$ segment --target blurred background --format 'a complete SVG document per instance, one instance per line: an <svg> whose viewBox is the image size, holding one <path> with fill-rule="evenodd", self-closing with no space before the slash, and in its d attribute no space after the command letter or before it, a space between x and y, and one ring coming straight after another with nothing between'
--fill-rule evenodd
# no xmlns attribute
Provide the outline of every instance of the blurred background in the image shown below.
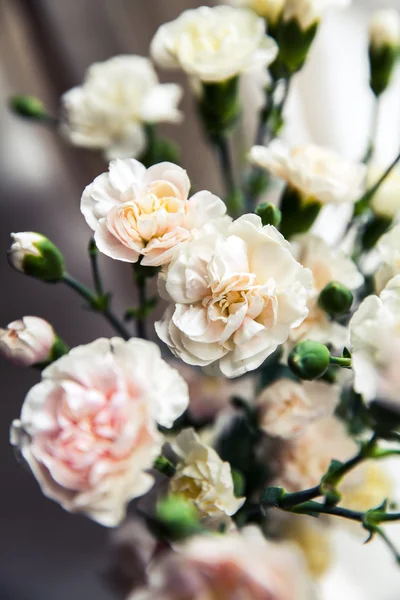
<svg viewBox="0 0 400 600"><path fill-rule="evenodd" d="M0 326L28 314L44 317L52 323L59 334L72 346L112 333L101 317L81 309L81 302L68 290L56 285L46 285L23 277L9 269L5 256L11 231L40 231L54 240L66 256L69 271L84 282L90 283L86 250L90 233L78 209L82 189L107 167L100 156L80 149L69 147L51 130L24 122L9 114L6 101L10 95L24 93L38 95L55 114L61 93L81 82L86 68L92 63L122 53L147 54L150 41L158 25L174 18L184 9L202 5L192 0L0 0L0 271L1 275ZM0 361L0 482L0 600L106 600L113 597L102 581L102 573L107 561L107 530L82 517L73 517L42 496L35 481L22 466L17 464L8 442L9 423L18 416L26 391L39 379L36 372L18 369ZM355 0L350 10L329 15L321 27L306 67L296 78L287 107L289 121L285 135L295 142L311 140L334 148L353 158L361 156L367 141L372 99L368 86L367 45L366 27L369 13L374 9L390 6L400 7L400 1ZM338 562L323 587L326 600L337 598L339 593L350 600L399 600L400 573L379 541L364 548L361 537L353 539L346 532L338 532L336 544L340 550ZM218 193L220 189L217 167L196 123L190 93L186 90L183 106L186 117L185 125L163 130L182 145L184 164L195 186ZM377 157L384 166L397 152L400 141L400 80L399 76L382 101ZM133 302L129 267L103 258L102 262L107 288L115 292L115 306L117 310ZM178 74L161 73L161 80L185 82ZM250 110L245 129L246 135L252 128Z"/></svg>

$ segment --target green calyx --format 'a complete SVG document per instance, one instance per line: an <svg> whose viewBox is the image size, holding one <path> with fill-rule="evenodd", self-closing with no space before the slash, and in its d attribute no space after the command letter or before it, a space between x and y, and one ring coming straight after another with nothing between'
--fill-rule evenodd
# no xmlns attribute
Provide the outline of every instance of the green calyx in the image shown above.
<svg viewBox="0 0 400 600"><path fill-rule="evenodd" d="M309 340L298 343L290 354L288 360L288 365L294 374L301 379L308 380L312 380L317 379L323 376L329 367L331 357L329 349L322 344Z"/></svg>
<svg viewBox="0 0 400 600"><path fill-rule="evenodd" d="M339 317L348 313L352 305L354 297L351 291L345 286L338 282L334 281L326 285L319 295L318 302L320 308L333 317Z"/></svg>
<svg viewBox="0 0 400 600"><path fill-rule="evenodd" d="M283 69L290 74L297 72L302 68L306 60L308 53L317 31L319 24L318 20L305 30L302 29L297 19L294 18L288 21L281 20L277 28L276 34L276 38L279 48L279 54L277 60L278 74L282 77L282 66L279 70L279 64L283 66Z"/></svg>
<svg viewBox="0 0 400 600"><path fill-rule="evenodd" d="M295 235L305 233L309 230L315 221L321 209L321 203L316 199L308 199L304 198L300 191L292 187L287 186L283 194L281 201L280 209L282 217L280 227L281 232L286 239L289 239Z"/></svg>
<svg viewBox="0 0 400 600"><path fill-rule="evenodd" d="M66 270L65 267L64 257L57 247L48 239L44 237L33 244L39 252L39 255L27 253L22 260L22 269L25 274L43 281L54 283L62 280Z"/></svg>
<svg viewBox="0 0 400 600"><path fill-rule="evenodd" d="M361 241L362 246L363 250L371 250L376 244L382 235L389 229L393 222L393 218L388 216L373 214L366 224L363 231Z"/></svg>
<svg viewBox="0 0 400 600"><path fill-rule="evenodd" d="M379 97L388 87L391 81L397 58L397 49L391 45L385 44L377 48L370 44L369 49L370 79L370 86L376 97Z"/></svg>
<svg viewBox="0 0 400 600"><path fill-rule="evenodd" d="M238 92L239 77L236 76L221 82L202 82L201 96L198 101L198 110L205 130L208 136L213 139L230 130L235 125L240 113L240 106Z"/></svg>

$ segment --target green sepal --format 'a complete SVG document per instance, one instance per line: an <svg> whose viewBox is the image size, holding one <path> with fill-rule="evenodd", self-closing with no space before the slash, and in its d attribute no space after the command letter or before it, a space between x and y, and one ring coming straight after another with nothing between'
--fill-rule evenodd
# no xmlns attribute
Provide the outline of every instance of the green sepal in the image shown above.
<svg viewBox="0 0 400 600"><path fill-rule="evenodd" d="M283 194L280 207L282 218L280 226L280 230L283 236L288 239L297 234L306 233L311 227L315 221L321 209L321 203L315 199L304 199L300 192L293 187L287 186Z"/></svg>
<svg viewBox="0 0 400 600"><path fill-rule="evenodd" d="M370 81L370 86L376 97L379 97L388 87L391 81L397 58L397 51L395 47L384 43L381 47L377 48L372 45L369 46Z"/></svg>
<svg viewBox="0 0 400 600"><path fill-rule="evenodd" d="M25 274L46 282L55 283L61 281L66 271L65 266L64 258L61 252L49 239L43 237L41 240L33 244L40 252L39 256L32 254L26 254L22 261L22 269Z"/></svg>
<svg viewBox="0 0 400 600"><path fill-rule="evenodd" d="M221 82L215 82L209 83L203 82L199 100L198 101L198 110L206 133L212 140L215 136L219 136L233 128L240 114L240 106L238 90L239 78L237 76Z"/></svg>
<svg viewBox="0 0 400 600"><path fill-rule="evenodd" d="M363 250L371 250L376 244L379 240L382 235L389 229L393 222L393 218L383 215L373 214L371 218L367 221L361 238L361 242Z"/></svg>
<svg viewBox="0 0 400 600"><path fill-rule="evenodd" d="M330 507L335 506L341 501L341 495L337 489L337 485L340 483L341 477L340 473L343 466L343 463L337 460L332 460L329 467L327 472L323 477L320 484L320 489L325 498L325 505Z"/></svg>
<svg viewBox="0 0 400 600"><path fill-rule="evenodd" d="M282 63L290 74L297 72L302 68L306 60L308 53L317 31L319 25L318 21L314 22L309 28L303 31L297 19L294 18L288 21L281 20L278 26L277 33L277 41L279 48L279 52L277 62Z"/></svg>

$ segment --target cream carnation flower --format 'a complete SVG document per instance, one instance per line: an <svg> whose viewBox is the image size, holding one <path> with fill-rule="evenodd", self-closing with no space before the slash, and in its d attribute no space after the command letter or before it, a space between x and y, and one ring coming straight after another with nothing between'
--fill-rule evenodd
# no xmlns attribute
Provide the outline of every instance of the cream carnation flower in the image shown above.
<svg viewBox="0 0 400 600"><path fill-rule="evenodd" d="M160 26L151 44L151 53L154 60L161 66L167 68L180 68L195 79L205 82L219 82L239 75L243 72L258 65L267 66L277 57L277 47L274 41L265 35L265 22L252 11L225 6L207 7L203 6L196 9L185 10L176 20Z"/></svg>
<svg viewBox="0 0 400 600"><path fill-rule="evenodd" d="M107 159L131 157L137 157L145 150L146 144L144 125L161 122L177 123L183 117L177 107L182 95L182 89L177 84L160 84L156 73L148 58L132 55L114 57L104 62L93 64L87 71L83 85L73 88L64 94L61 99L64 115L62 130L73 144L84 147L102 149Z"/></svg>
<svg viewBox="0 0 400 600"><path fill-rule="evenodd" d="M128 600L231 600L235 599L258 600L311 600L315 598L313 585L308 575L301 555L292 544L268 542L256 527L245 527L240 533L234 532L223 535L206 535L196 536L180 546L177 552L164 554L150 571L149 584L148 588L135 592Z"/></svg>
<svg viewBox="0 0 400 600"><path fill-rule="evenodd" d="M236 377L256 368L282 344L286 341L292 328L299 326L308 314L306 306L307 292L311 285L311 272L300 265L292 256L289 244L273 226L263 226L258 216L250 214L241 217L228 226L224 233L216 232L204 233L182 247L176 254L167 271L161 275L160 282L165 289L164 293L174 305L168 308L162 321L156 323L156 330L159 336L170 348L174 354L189 364L205 367L214 364L215 372L221 372L228 377Z"/></svg>
<svg viewBox="0 0 400 600"><path fill-rule="evenodd" d="M49 360L54 345L56 341L56 336L52 326L46 320L33 316L26 316L21 319L8 324L6 329L0 329L0 354L14 363L19 365L28 366L44 362Z"/></svg>
<svg viewBox="0 0 400 600"><path fill-rule="evenodd" d="M392 357L399 356L400 336L400 275L390 280L379 296L372 295L365 298L358 309L354 314L349 324L352 355L352 366L354 373L354 389L363 396L365 400L370 401L377 397L381 381L381 373L388 368Z"/></svg>
<svg viewBox="0 0 400 600"><path fill-rule="evenodd" d="M379 268L375 276L375 284L377 292L380 293L390 280L395 276L400 274L400 224L394 227L381 237L377 245L377 249L381 258L383 263Z"/></svg>
<svg viewBox="0 0 400 600"><path fill-rule="evenodd" d="M274 140L268 147L260 146L255 146L251 149L250 156L251 162L285 181L291 187L297 189L306 200L315 200L321 203L335 203L354 202L363 194L366 171L365 165L354 163L344 159L334 152L312 144L295 146L290 150L281 140Z"/></svg>
<svg viewBox="0 0 400 600"><path fill-rule="evenodd" d="M123 519L128 501L146 493L153 484L153 478L147 472L160 452L163 441L156 424L171 427L175 419L183 413L188 403L187 386L177 372L161 359L159 349L154 343L136 339L125 342L117 337L110 340L100 339L88 345L77 347L45 369L42 374L42 381L33 387L25 399L20 420L13 421L10 440L21 452L39 483L45 495L57 501L68 511L84 513L105 526L115 526Z"/></svg>
<svg viewBox="0 0 400 600"><path fill-rule="evenodd" d="M96 243L100 251L114 259L134 263L142 256L141 264L148 266L159 266L170 261L178 246L190 238L191 231L225 215L226 207L222 200L207 191L198 192L188 200L190 182L185 170L175 164L163 162L146 169L141 163L133 159L118 159L110 163L108 172L99 176L84 190L81 201L81 210L89 226L94 230Z"/></svg>
<svg viewBox="0 0 400 600"><path fill-rule="evenodd" d="M339 401L339 387L318 381L298 383L292 380L283 378L264 389L257 400L260 428L270 436L288 439L294 438L303 433L310 424L322 418L332 415Z"/></svg>
<svg viewBox="0 0 400 600"><path fill-rule="evenodd" d="M398 11L394 9L383 9L373 13L369 26L369 31L370 43L375 49L379 49L385 46L394 47L400 47L400 16Z"/></svg>
<svg viewBox="0 0 400 600"><path fill-rule="evenodd" d="M273 24L276 23L280 15L285 4L285 0L230 0L230 4L237 7L242 8L248 8L252 9L255 13L261 17L265 18L268 22Z"/></svg>
<svg viewBox="0 0 400 600"><path fill-rule="evenodd" d="M283 13L283 21L297 20L302 30L305 31L320 21L323 14L328 8L346 8L351 5L351 0L286 0Z"/></svg>
<svg viewBox="0 0 400 600"><path fill-rule="evenodd" d="M214 449L203 443L193 429L185 429L177 436L173 444L173 449L178 456L179 460L175 474L170 481L170 490L175 494L181 495L192 502L203 517L218 517L222 514L232 516L239 510L245 501L245 498L236 498L234 494L234 487L231 470L229 463L222 461Z"/></svg>
<svg viewBox="0 0 400 600"><path fill-rule="evenodd" d="M390 218L396 218L400 212L400 169L393 169L391 172L382 183L374 194L370 202L370 206L377 215ZM383 175L384 169L374 166L368 169L368 187L372 187L380 178Z"/></svg>
<svg viewBox="0 0 400 600"><path fill-rule="evenodd" d="M357 268L356 264L338 248L332 248L321 238L311 234L297 238L291 245L295 258L305 267L311 270L313 277L313 286L308 296L307 305L309 309L309 315L300 326L291 332L290 341L292 345L306 339L331 344L336 348L342 349L348 341L348 332L347 328L330 319L328 315L318 305L318 296L325 286L331 282L337 282L345 286L352 291L356 290L363 284L364 278Z"/></svg>
<svg viewBox="0 0 400 600"><path fill-rule="evenodd" d="M319 484L323 476L327 471L333 459L345 462L357 453L357 445L347 433L344 424L335 417L331 416L312 423L304 431L303 435L286 442L281 449L278 461L279 474L274 481L274 485L280 486L289 492L295 492L310 488ZM348 486L352 484L351 477L344 480Z"/></svg>

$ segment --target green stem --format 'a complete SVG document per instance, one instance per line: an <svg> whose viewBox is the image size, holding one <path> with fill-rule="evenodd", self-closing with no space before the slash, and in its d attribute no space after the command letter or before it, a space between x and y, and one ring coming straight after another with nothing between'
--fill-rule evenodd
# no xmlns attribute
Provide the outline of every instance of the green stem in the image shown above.
<svg viewBox="0 0 400 600"><path fill-rule="evenodd" d="M400 153L399 153L382 175L361 197L355 204L355 216L357 216L363 208L368 206L370 201L375 194L390 174L394 168L400 161Z"/></svg>
<svg viewBox="0 0 400 600"><path fill-rule="evenodd" d="M138 313L136 320L137 334L139 338L144 339L148 339L147 332L147 326L145 313L147 304L147 283L146 278L140 270L140 263L135 263L133 268L138 295L139 308Z"/></svg>
<svg viewBox="0 0 400 600"><path fill-rule="evenodd" d="M331 364L339 366L343 368L351 368L352 364L352 362L351 358L337 357L331 356L330 358L330 362Z"/></svg>
<svg viewBox="0 0 400 600"><path fill-rule="evenodd" d="M376 534L380 536L382 540L387 546L393 555L397 563L400 564L400 554L399 552L392 542L388 537L382 528L378 527L377 526L376 530Z"/></svg>
<svg viewBox="0 0 400 600"><path fill-rule="evenodd" d="M93 279L94 284L96 292L98 296L104 296L104 290L101 278L98 262L98 250L95 242L93 238L92 238L89 244L89 248L88 248L92 271Z"/></svg>
<svg viewBox="0 0 400 600"><path fill-rule="evenodd" d="M92 310L102 313L106 319L113 327L125 340L129 340L131 336L128 331L111 310L107 304L101 301L102 299L83 284L75 279L67 273L65 273L62 281L79 295L86 300Z"/></svg>
<svg viewBox="0 0 400 600"><path fill-rule="evenodd" d="M211 137L218 153L222 177L224 182L228 212L233 216L239 216L242 206L239 191L236 186L232 162L227 135L223 133Z"/></svg>
<svg viewBox="0 0 400 600"><path fill-rule="evenodd" d="M380 106L379 97L375 97L372 112L371 124L370 131L370 135L366 152L362 160L363 164L369 164L374 154L378 128L379 120L379 112Z"/></svg>

